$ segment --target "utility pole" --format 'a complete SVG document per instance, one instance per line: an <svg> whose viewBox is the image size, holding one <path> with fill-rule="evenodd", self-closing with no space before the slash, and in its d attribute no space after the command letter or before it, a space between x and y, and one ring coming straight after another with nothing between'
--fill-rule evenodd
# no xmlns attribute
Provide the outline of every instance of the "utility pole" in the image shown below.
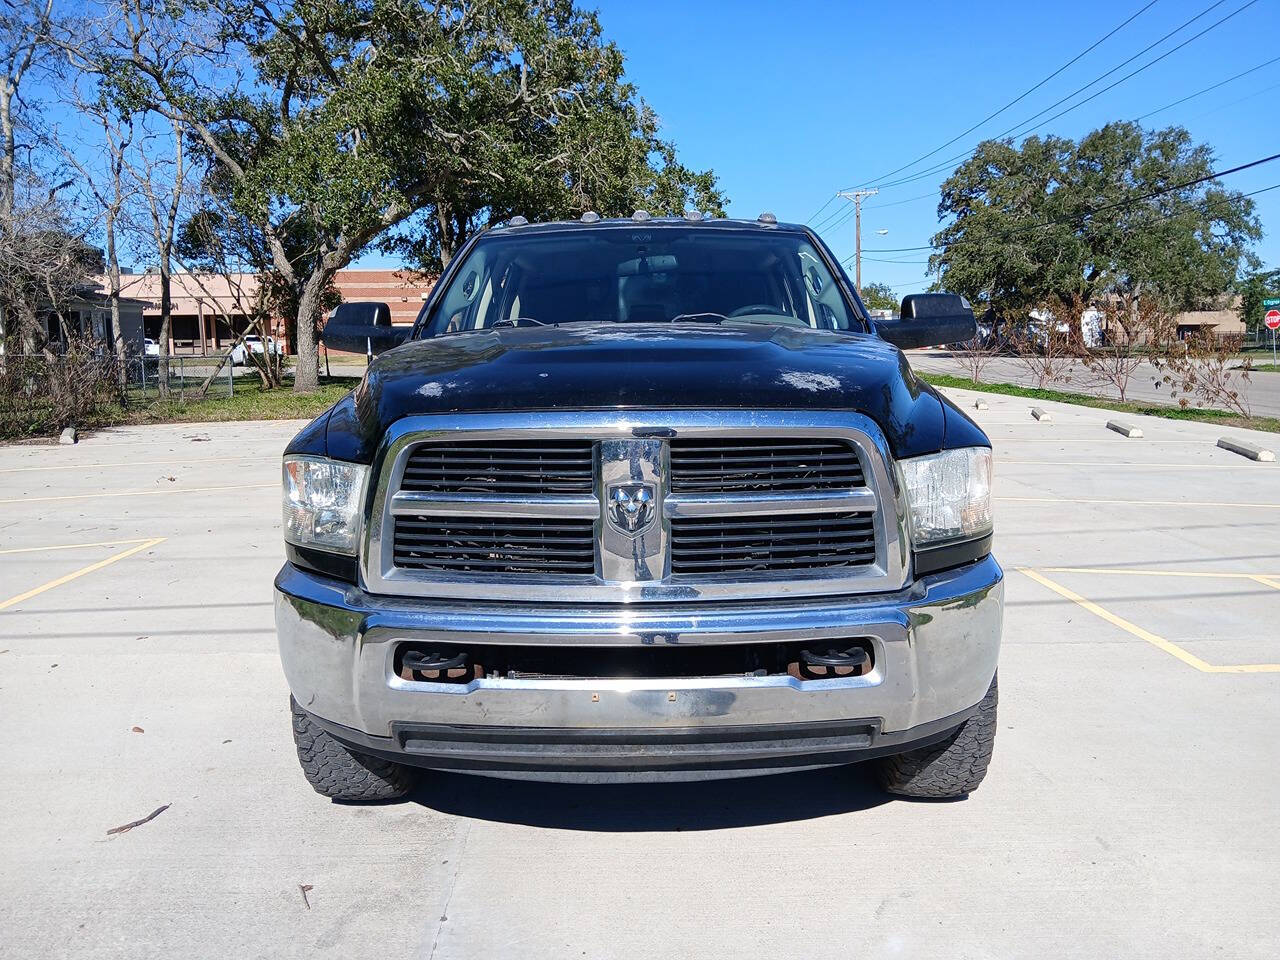
<svg viewBox="0 0 1280 960"><path fill-rule="evenodd" d="M855 208L855 286L859 297L861 297L861 204L863 199L869 196L873 196L878 193L878 189L860 189L862 190L840 191L838 196L854 201Z"/></svg>

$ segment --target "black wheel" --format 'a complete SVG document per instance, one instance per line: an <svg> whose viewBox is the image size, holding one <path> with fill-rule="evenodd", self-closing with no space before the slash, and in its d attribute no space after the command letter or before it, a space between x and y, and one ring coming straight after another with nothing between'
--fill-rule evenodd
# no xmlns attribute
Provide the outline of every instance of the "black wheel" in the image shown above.
<svg viewBox="0 0 1280 960"><path fill-rule="evenodd" d="M985 777L993 752L996 726L998 691L995 677L978 708L957 731L938 743L902 754L886 757L878 761L880 780L887 791L904 796L928 798L952 798L964 796L976 789Z"/></svg>
<svg viewBox="0 0 1280 960"><path fill-rule="evenodd" d="M317 793L336 800L349 801L379 801L400 799L414 787L415 771L407 766L351 750L330 735L290 697L294 738L298 756L304 775Z"/></svg>

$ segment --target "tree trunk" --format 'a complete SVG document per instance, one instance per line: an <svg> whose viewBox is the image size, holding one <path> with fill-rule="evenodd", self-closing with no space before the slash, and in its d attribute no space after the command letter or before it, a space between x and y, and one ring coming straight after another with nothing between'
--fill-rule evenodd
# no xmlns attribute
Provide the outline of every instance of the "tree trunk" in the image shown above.
<svg viewBox="0 0 1280 960"><path fill-rule="evenodd" d="M20 345L18 350L23 354L36 354L38 347L38 318L29 302L20 301L14 305L14 318L17 322L17 333ZM13 331L7 331L11 336Z"/></svg>
<svg viewBox="0 0 1280 960"><path fill-rule="evenodd" d="M318 356L316 330L319 323L323 304L323 294L331 275L322 270L317 270L308 276L298 302L298 315L296 327L297 359L295 366L294 391L298 393L314 392L318 387Z"/></svg>
<svg viewBox="0 0 1280 960"><path fill-rule="evenodd" d="M15 197L15 178L16 152L15 135L12 112L12 103L14 91L7 76L0 78L0 223L8 230L11 223Z"/></svg>
<svg viewBox="0 0 1280 960"><path fill-rule="evenodd" d="M161 297L160 301L161 323L159 335L158 380L158 391L161 397L167 397L170 391L169 376L171 322L171 268L167 251L162 250L160 258L160 287Z"/></svg>
<svg viewBox="0 0 1280 960"><path fill-rule="evenodd" d="M439 201L435 204L438 228L441 265L442 270L447 267L455 251L455 239L453 223L449 206L443 201Z"/></svg>
<svg viewBox="0 0 1280 960"><path fill-rule="evenodd" d="M120 303L121 283L116 241L115 220L115 210L107 209L105 220L105 241L109 288L109 303L114 353L118 368L118 377L122 398L125 394L127 379L127 360L125 340L122 332Z"/></svg>

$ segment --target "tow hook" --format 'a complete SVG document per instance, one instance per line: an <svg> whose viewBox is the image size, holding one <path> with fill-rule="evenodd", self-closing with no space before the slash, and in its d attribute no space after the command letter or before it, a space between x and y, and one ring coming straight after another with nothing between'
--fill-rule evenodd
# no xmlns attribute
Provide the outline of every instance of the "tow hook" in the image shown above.
<svg viewBox="0 0 1280 960"><path fill-rule="evenodd" d="M449 652L409 650L403 654L400 676L405 680L424 680L434 682L467 682L474 677L481 677L485 674L482 666L469 664L469 654L464 651L455 653Z"/></svg>
<svg viewBox="0 0 1280 960"><path fill-rule="evenodd" d="M788 673L800 680L813 679L828 679L834 677L860 676L870 669L870 654L863 646L853 646L843 649L834 647L805 649L800 650L799 660L788 665Z"/></svg>

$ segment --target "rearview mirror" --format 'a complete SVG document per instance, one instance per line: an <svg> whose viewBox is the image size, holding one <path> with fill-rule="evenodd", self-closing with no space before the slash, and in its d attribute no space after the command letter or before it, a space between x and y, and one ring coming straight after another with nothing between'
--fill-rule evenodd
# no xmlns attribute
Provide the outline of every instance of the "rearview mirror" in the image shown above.
<svg viewBox="0 0 1280 960"><path fill-rule="evenodd" d="M938 293L925 293L905 296L901 302L900 317L892 320L876 321L875 326L879 336L903 350L915 348L965 342L976 337L976 322L971 306L964 298L956 294Z"/></svg>
<svg viewBox="0 0 1280 960"><path fill-rule="evenodd" d="M391 324L390 307L384 303L364 302L343 303L333 310L322 332L321 339L327 349L373 356L399 345L406 340L412 328L407 326L396 327Z"/></svg>

